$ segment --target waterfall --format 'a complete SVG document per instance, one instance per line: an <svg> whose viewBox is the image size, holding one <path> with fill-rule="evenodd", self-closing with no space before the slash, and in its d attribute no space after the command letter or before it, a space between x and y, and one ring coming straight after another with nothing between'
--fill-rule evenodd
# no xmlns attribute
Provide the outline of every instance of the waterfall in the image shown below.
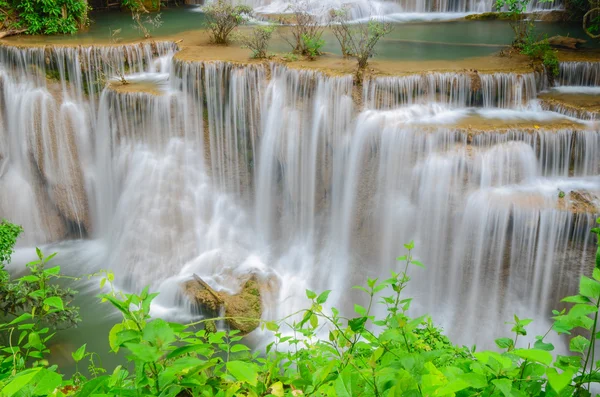
<svg viewBox="0 0 600 397"><path fill-rule="evenodd" d="M0 216L24 225L27 235L20 243L26 245L90 238L103 247L102 266L114 269L120 288L136 290L146 285L161 292L162 313L190 311L190 306L181 304L180 283L197 274L218 290L237 292L248 273L256 274L264 285L265 318L280 318L306 305L303 291L332 289L331 303L348 312L354 296L349 287L371 277L384 277L399 266L393 259L403 254L402 243L416 240L415 254L428 268L414 272L409 293L416 297L415 311L433 314L459 342L480 342L475 323L485 321L499 331L512 313L545 318L561 296L572 291L592 255L589 231L600 206L600 136L597 125L531 106L543 86L535 73L431 73L368 79L360 90L349 76L328 76L316 71L291 69L278 63L245 65L222 62L194 62L178 60L174 44L156 43L114 47L32 48L0 47ZM131 82L124 87L117 82L121 73Z"/></svg>
<svg viewBox="0 0 600 397"><path fill-rule="evenodd" d="M559 67L559 72L558 83L562 85L577 86L600 86L600 62L590 62L578 61L576 62L560 62Z"/></svg>
<svg viewBox="0 0 600 397"><path fill-rule="evenodd" d="M332 9L337 9L349 5L352 18L359 19L377 16L390 16L401 13L478 13L495 11L495 2L488 0L460 0L456 1L448 0L358 0L350 3L344 0L307 0L300 3L304 8L316 15L322 15ZM238 0L239 3L246 4L253 7L256 12L264 14L280 14L290 12L291 1L287 0ZM562 0L556 0L550 3L537 0L531 0L527 7L527 11L541 11L562 8Z"/></svg>

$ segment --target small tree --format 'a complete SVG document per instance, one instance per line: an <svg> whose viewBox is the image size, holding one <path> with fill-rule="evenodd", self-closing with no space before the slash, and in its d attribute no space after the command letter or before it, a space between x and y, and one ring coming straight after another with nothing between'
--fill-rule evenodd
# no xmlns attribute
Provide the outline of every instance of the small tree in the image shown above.
<svg viewBox="0 0 600 397"><path fill-rule="evenodd" d="M229 41L229 37L233 30L239 26L245 24L248 16L252 14L252 8L244 5L239 5L235 6L226 0L218 0L202 8L207 18L211 36L211 41L216 44L222 44L227 45Z"/></svg>
<svg viewBox="0 0 600 397"><path fill-rule="evenodd" d="M349 57L353 54L350 49L351 45L351 36L348 23L349 19L349 11L347 7L344 7L339 9L332 9L330 12L330 21L329 26L340 46L342 54L345 58Z"/></svg>
<svg viewBox="0 0 600 397"><path fill-rule="evenodd" d="M530 0L496 0L495 8L499 11L505 8L510 17L511 21L510 25L516 35L513 41L513 47L519 47L524 43L525 43L529 36L533 34L533 22L526 18L525 13ZM540 3L550 3L554 0L540 0Z"/></svg>
<svg viewBox="0 0 600 397"><path fill-rule="evenodd" d="M368 23L356 24L349 24L349 15L347 9L340 9L331 12L331 20L330 24L332 31L340 45L344 57L355 57L358 63L357 77L361 80L362 71L367 67L368 61L375 53L375 47L379 40L391 32L393 29L393 24L371 19Z"/></svg>
<svg viewBox="0 0 600 397"><path fill-rule="evenodd" d="M265 25L253 28L249 34L239 34L234 37L235 40L241 43L243 48L251 49L252 53L252 58L260 59L267 58L267 53L269 42L275 29L275 27L271 25Z"/></svg>
<svg viewBox="0 0 600 397"><path fill-rule="evenodd" d="M317 16L309 11L309 2L306 0L296 0L288 7L291 12L290 22L291 36L283 36L284 40L291 46L294 53L313 57L321 54L320 50L324 44L322 37L325 27Z"/></svg>

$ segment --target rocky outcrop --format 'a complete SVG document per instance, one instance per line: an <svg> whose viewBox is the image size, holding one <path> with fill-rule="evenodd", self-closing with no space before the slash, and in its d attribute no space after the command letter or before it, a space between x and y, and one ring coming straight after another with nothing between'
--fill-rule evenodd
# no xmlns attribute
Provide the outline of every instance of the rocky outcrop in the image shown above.
<svg viewBox="0 0 600 397"><path fill-rule="evenodd" d="M221 291L216 291L195 274L193 279L186 282L183 286L185 294L199 306L210 316L217 317L224 312L225 321L231 329L239 330L244 334L250 333L258 327L262 313L262 302L258 279L253 275L245 281L239 293L237 294L231 294Z"/></svg>

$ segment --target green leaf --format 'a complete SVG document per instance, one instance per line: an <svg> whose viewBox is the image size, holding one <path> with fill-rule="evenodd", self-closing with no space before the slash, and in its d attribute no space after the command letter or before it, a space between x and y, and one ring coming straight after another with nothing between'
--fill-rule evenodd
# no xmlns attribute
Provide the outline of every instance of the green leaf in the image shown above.
<svg viewBox="0 0 600 397"><path fill-rule="evenodd" d="M310 323L313 328L317 328L318 324L319 324L318 317L314 314L313 313L310 317Z"/></svg>
<svg viewBox="0 0 600 397"><path fill-rule="evenodd" d="M548 351L535 349L517 349L512 351L512 353L524 359L539 362L546 365L550 365L552 363L553 357Z"/></svg>
<svg viewBox="0 0 600 397"><path fill-rule="evenodd" d="M570 369L565 370L562 374L558 374L555 368L548 367L546 370L546 374L551 387L558 393L571 383L572 378L575 372Z"/></svg>
<svg viewBox="0 0 600 397"><path fill-rule="evenodd" d="M600 283L597 281L589 278L585 276L581 276L580 281L580 294L594 300L598 300L600 297Z"/></svg>
<svg viewBox="0 0 600 397"><path fill-rule="evenodd" d="M42 369L39 373L34 379L35 387L32 393L33 396L47 396L53 393L55 389L61 385L62 381L62 376L50 370L46 369Z"/></svg>
<svg viewBox="0 0 600 397"><path fill-rule="evenodd" d="M44 270L44 273L52 275L57 275L59 274L61 269L60 266L54 266L56 267L49 268ZM53 256L57 254L53 254ZM50 256L49 258L51 259ZM47 259L48 261L48 258Z"/></svg>
<svg viewBox="0 0 600 397"><path fill-rule="evenodd" d="M353 382L354 377L352 372L347 367L336 379L334 384L335 396L338 397L353 397L359 395L360 390L355 390L355 382Z"/></svg>
<svg viewBox="0 0 600 397"><path fill-rule="evenodd" d="M358 314L362 316L366 316L367 312L366 308L363 307L363 306L356 304L354 304L354 311Z"/></svg>
<svg viewBox="0 0 600 397"><path fill-rule="evenodd" d="M176 340L175 334L167 322L161 319L156 319L146 324L143 333L143 340L150 342L160 348L171 343Z"/></svg>
<svg viewBox="0 0 600 397"><path fill-rule="evenodd" d="M233 345L230 349L230 352L235 353L243 351L248 351L251 349L246 346L242 344L235 344L237 345Z"/></svg>
<svg viewBox="0 0 600 397"><path fill-rule="evenodd" d="M499 338L495 340L496 345L500 348L503 349L508 349L513 347L513 340L505 337L506 338Z"/></svg>
<svg viewBox="0 0 600 397"><path fill-rule="evenodd" d="M459 378L463 380L469 384L472 388L478 389L485 388L488 384L486 376L473 372L468 372L470 373L465 373L460 375Z"/></svg>
<svg viewBox="0 0 600 397"><path fill-rule="evenodd" d="M32 369L26 370L19 373L7 384L5 385L1 391L2 393L2 397L11 397L19 392L24 388L32 383L34 379L42 368L38 367Z"/></svg>
<svg viewBox="0 0 600 397"><path fill-rule="evenodd" d="M227 370L239 381L248 383L253 386L257 386L258 376L258 372L257 367L255 364L242 361L228 361L226 365Z"/></svg>
<svg viewBox="0 0 600 397"><path fill-rule="evenodd" d="M512 387L512 381L508 379L496 379L491 381L504 395L506 397L512 397L511 391Z"/></svg>
<svg viewBox="0 0 600 397"><path fill-rule="evenodd" d="M596 267L595 267L593 271L593 277L596 281L600 281L600 268Z"/></svg>
<svg viewBox="0 0 600 397"><path fill-rule="evenodd" d="M422 268L424 268L426 267L422 264L423 263L417 260L412 260L411 263L412 264Z"/></svg>
<svg viewBox="0 0 600 397"><path fill-rule="evenodd" d="M569 344L569 347L572 352L576 352L581 353L585 352L589 345L590 345L590 341L586 338L582 336L579 335L573 338L572 338Z"/></svg>
<svg viewBox="0 0 600 397"><path fill-rule="evenodd" d="M412 250L414 247L415 246L414 241L411 240L408 244L404 244L404 247L408 250Z"/></svg>
<svg viewBox="0 0 600 397"><path fill-rule="evenodd" d="M367 319L366 317L362 317L358 318L355 318L348 321L348 324L353 332L359 332L363 330L364 328L364 324L366 323Z"/></svg>
<svg viewBox="0 0 600 397"><path fill-rule="evenodd" d="M275 332L279 330L279 326L273 321L269 321L265 323L266 328L270 331Z"/></svg>
<svg viewBox="0 0 600 397"><path fill-rule="evenodd" d="M78 362L82 360L85 355L86 345L87 344L84 344L76 351L72 353L72 356L75 362Z"/></svg>
<svg viewBox="0 0 600 397"><path fill-rule="evenodd" d="M319 304L323 304L326 302L331 291L332 290L327 290L323 292L317 297L317 303Z"/></svg>
<svg viewBox="0 0 600 397"><path fill-rule="evenodd" d="M152 362L160 360L161 355L160 351L155 347L154 347L139 343L125 343L124 346L131 351L137 360L144 362Z"/></svg>
<svg viewBox="0 0 600 397"><path fill-rule="evenodd" d="M91 380L84 384L80 391L77 393L77 397L82 397L99 396L98 391L103 391L102 387L109 382L110 378L107 374L96 378L91 379Z"/></svg>
<svg viewBox="0 0 600 397"><path fill-rule="evenodd" d="M54 296L52 297L46 298L43 302L44 304L55 308L59 310L64 310L63 300L59 297Z"/></svg>
<svg viewBox="0 0 600 397"><path fill-rule="evenodd" d="M308 299L312 299L311 300L316 298L317 296L318 295L314 292L310 290L306 289L306 295Z"/></svg>
<svg viewBox="0 0 600 397"><path fill-rule="evenodd" d="M576 295L572 296L569 296L562 299L561 302L580 303L586 303L590 302L590 299L584 296L580 295Z"/></svg>
<svg viewBox="0 0 600 397"><path fill-rule="evenodd" d="M544 342L543 340L539 339L534 343L534 348L537 349L547 351L552 351L555 349L554 348L553 344Z"/></svg>

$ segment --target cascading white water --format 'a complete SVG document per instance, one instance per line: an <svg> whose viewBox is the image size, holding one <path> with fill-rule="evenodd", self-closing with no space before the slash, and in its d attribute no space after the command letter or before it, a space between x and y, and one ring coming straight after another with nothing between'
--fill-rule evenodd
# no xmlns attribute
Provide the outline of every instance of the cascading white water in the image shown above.
<svg viewBox="0 0 600 397"><path fill-rule="evenodd" d="M397 268L394 258L403 253L402 243L415 239L417 255L429 268L414 274L411 290L420 306L415 309L436 315L460 341L477 342L474 321L486 319L498 329L513 311L542 318L585 266L593 213L572 209L576 192L598 198L600 182L600 136L596 126L583 122L559 130L548 127L550 121L566 121L561 115L525 107L541 88L534 74L444 73L366 80L361 95L350 76L329 77L317 72L292 70L278 64L241 66L226 63L170 61L175 48L165 42L107 49L20 49L1 47L2 105L0 132L0 215L24 225L29 234L22 244L28 245L71 238L94 238L102 248L102 266L113 268L122 287L136 290L148 284L161 292L157 310L183 312L180 283L196 273L216 288L235 292L250 273L258 274L264 286L265 317L277 318L305 306L304 289L333 289L330 302L347 310L349 287ZM105 75L112 76L127 69L134 93L113 83L99 91ZM509 124L508 128L479 130L470 126L472 119ZM45 80L54 69L60 73L55 82ZM529 119L532 128L510 126Z"/></svg>
<svg viewBox="0 0 600 397"><path fill-rule="evenodd" d="M414 19L444 19L457 18L466 13L478 13L495 11L495 2L490 0L358 0L350 2L345 0L302 0L298 1L284 0L236 0L240 3L251 6L258 14L281 14L291 12L292 7L299 7L320 16L326 15L329 10L347 7L350 11L351 18L358 20L373 17L385 17L391 20L405 20L409 14L414 14ZM528 11L541 11L562 8L562 0L555 0L550 2L531 0L527 8Z"/></svg>
<svg viewBox="0 0 600 397"><path fill-rule="evenodd" d="M578 61L574 62L561 62L559 66L559 74L558 81L560 85L575 86L600 86L600 62L591 62Z"/></svg>

